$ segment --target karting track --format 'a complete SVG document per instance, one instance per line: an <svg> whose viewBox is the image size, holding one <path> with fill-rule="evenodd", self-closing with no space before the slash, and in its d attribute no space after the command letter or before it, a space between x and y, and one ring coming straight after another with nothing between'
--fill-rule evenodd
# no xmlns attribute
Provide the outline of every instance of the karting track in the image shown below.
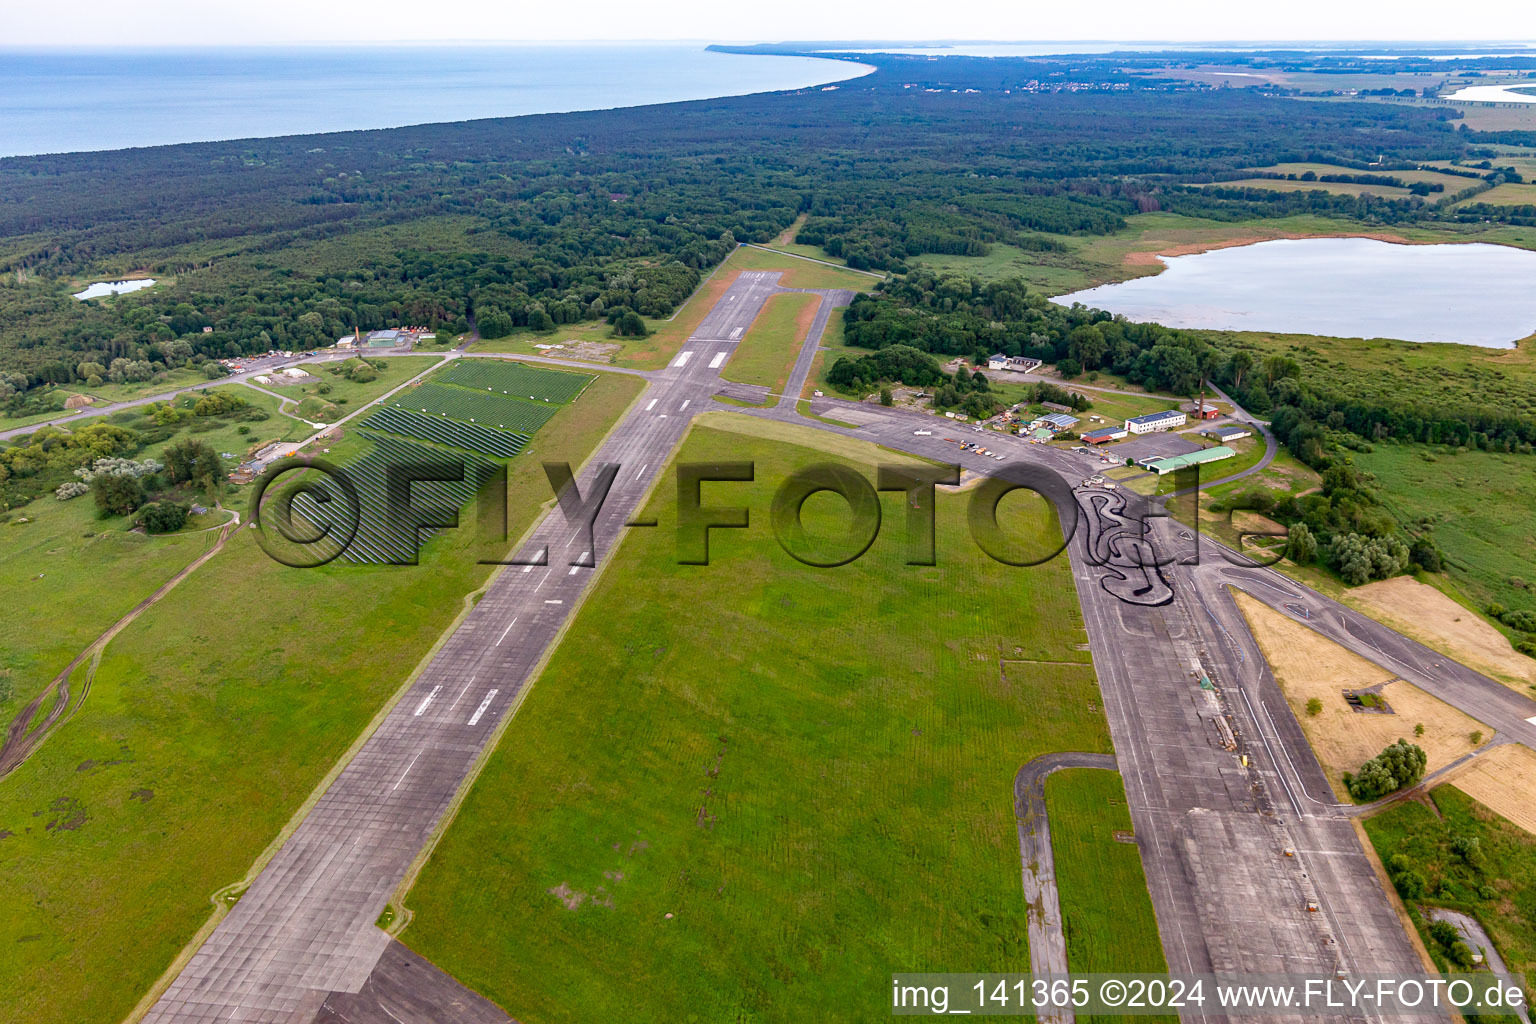
<svg viewBox="0 0 1536 1024"><path fill-rule="evenodd" d="M1336 805L1309 749L1224 588L1237 585L1279 608L1305 607L1312 625L1526 745L1536 746L1535 704L1268 570L1237 567L1135 495L1083 488L1060 511L1081 521L1067 548L1169 967L1176 972L1412 972L1422 967L1343 809ZM597 552L570 550L571 531L557 515L545 518L519 550L523 559L547 548L549 564L506 569L155 1005L147 1019L154 1022L312 1021L330 993L389 990L389 939L374 922L585 593L595 571L572 561L603 561L699 410L720 409L823 429L992 473L1002 465L944 443L945 420L862 404L817 399L814 412L864 424L853 430L799 417L794 408L832 306L847 303L851 293L827 291L783 401L763 410L721 406L710 399L724 389L717 372L778 284L778 272L745 272L738 278L599 450L578 479L587 497L605 464L618 466L595 529ZM1097 459L990 434L987 444L1018 462L1049 466L1074 483L1096 471ZM363 1016L356 1020L430 1021L431 1016ZM933 436L916 437L914 427L940 427ZM1201 673L1215 681L1214 691L1199 687Z"/></svg>

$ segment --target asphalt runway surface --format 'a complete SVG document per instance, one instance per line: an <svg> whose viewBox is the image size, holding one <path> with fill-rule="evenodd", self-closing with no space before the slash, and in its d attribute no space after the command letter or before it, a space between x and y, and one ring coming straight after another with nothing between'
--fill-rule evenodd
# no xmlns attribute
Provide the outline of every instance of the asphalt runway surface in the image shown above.
<svg viewBox="0 0 1536 1024"><path fill-rule="evenodd" d="M1112 501L1084 489L1072 497L1080 524L1069 544L1073 572L1169 967L1176 972L1418 972L1420 962L1343 809L1339 806L1225 589L1237 585L1269 603L1306 608L1307 622L1500 730L1536 746L1536 704L1270 571L1232 566L1168 518L1147 517L1139 499L1120 488ZM827 293L783 400L763 410L724 406L709 400L724 389L717 373L767 298L779 290L777 272L745 272L735 281L578 477L585 496L604 463L619 466L595 529L596 552L571 551L572 532L556 513L536 526L520 557L548 550L548 565L506 569L150 1012L149 1022L312 1021L331 993L358 993L377 977L391 940L373 923L585 592L594 570L570 564L588 553L600 565L698 411L714 408L837 432L985 473L1005 465L959 449L944 437L974 437L946 420L865 404L815 399L813 412L863 424L849 430L797 416L793 399L807 378L828 312L848 295ZM1098 459L989 432L986 445L1014 461L1052 467L1074 484L1103 467Z"/></svg>
<svg viewBox="0 0 1536 1024"><path fill-rule="evenodd" d="M588 497L605 463L618 466L594 528L595 550L587 550L557 511L538 524L516 557L528 563L547 552L547 564L507 567L382 722L147 1015L150 1023L311 1021L332 992L360 992L391 942L374 924L416 855L429 840L457 791L582 598L595 571L578 563L602 563L698 411L709 408L720 385L719 370L764 303L778 289L778 272L743 272L665 369L651 375L651 385L578 476L581 493Z"/></svg>

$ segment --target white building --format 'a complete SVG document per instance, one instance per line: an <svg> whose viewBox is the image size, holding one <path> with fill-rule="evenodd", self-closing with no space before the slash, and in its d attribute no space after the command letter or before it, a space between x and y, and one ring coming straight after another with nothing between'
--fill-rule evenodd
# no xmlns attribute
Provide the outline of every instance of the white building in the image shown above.
<svg viewBox="0 0 1536 1024"><path fill-rule="evenodd" d="M1167 430L1184 425L1187 421L1187 414L1180 410L1175 409L1145 414L1126 420L1125 427L1131 434L1141 434Z"/></svg>

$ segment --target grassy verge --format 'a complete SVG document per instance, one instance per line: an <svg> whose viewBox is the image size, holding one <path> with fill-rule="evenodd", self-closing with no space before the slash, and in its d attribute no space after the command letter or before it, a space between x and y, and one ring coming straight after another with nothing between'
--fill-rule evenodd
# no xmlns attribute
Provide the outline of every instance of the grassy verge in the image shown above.
<svg viewBox="0 0 1536 1024"><path fill-rule="evenodd" d="M778 437L821 443L813 432L781 425L772 438L696 426L679 459L754 459L755 483L707 486L706 501L750 507L752 528L714 533L709 567L677 566L669 488L651 506L664 528L629 534L519 712L407 900L415 915L404 937L409 944L520 1018L546 1021L791 1019L814 1005L818 1021L863 1020L885 1013L890 970L1021 970L1028 963L1011 785L1020 763L1047 749L1109 749L1080 621L1065 562L1012 571L978 553L965 534L965 497L944 495L938 506L938 567L905 566L901 495L883 497L887 526L864 557L836 570L815 570L792 560L775 544L766 513L774 491L793 468L835 457ZM1057 528L1040 506L1023 500L1002 510L1010 526L1042 540ZM805 504L813 538L839 534L845 505L823 494ZM848 439L831 439L866 477L891 454Z"/></svg>
<svg viewBox="0 0 1536 1024"><path fill-rule="evenodd" d="M733 352L722 373L725 379L741 383L766 386L775 396L783 392L821 301L819 296L807 293L787 293L771 297Z"/></svg>
<svg viewBox="0 0 1536 1024"><path fill-rule="evenodd" d="M1509 823L1450 784L1432 789L1429 802L1402 802L1366 820L1363 827L1409 907L1409 913L1431 953L1443 970L1449 967L1446 948L1431 937L1420 905L1445 906L1472 915L1483 925L1511 971L1525 975L1527 994L1536 991L1536 844L1536 836Z"/></svg>
<svg viewBox="0 0 1536 1024"><path fill-rule="evenodd" d="M0 984L11 1016L41 1024L121 1019L209 916L209 894L239 880L463 606L463 598L487 579L473 529L444 531L425 545L419 567L355 567L337 563L318 570L288 570L265 557L247 531L109 645L83 709L27 763L0 783L0 904L8 909L0 919ZM550 498L541 459L582 462L643 386L640 380L606 374L536 434L531 449L509 464L509 527L515 537Z"/></svg>
<svg viewBox="0 0 1536 1024"><path fill-rule="evenodd" d="M1055 772L1046 779L1046 800L1070 969L1075 973L1104 972L1165 973L1167 967L1137 845L1129 840L1133 831L1120 774L1100 769L1074 768ZM1170 1022L1178 1019L1171 1015L1159 1019ZM1120 1019L1089 1017L1089 1021Z"/></svg>
<svg viewBox="0 0 1536 1024"><path fill-rule="evenodd" d="M783 270L780 284L789 288L871 290L880 279L877 275L820 264L784 253L744 246L738 249L727 261L726 265L738 270Z"/></svg>

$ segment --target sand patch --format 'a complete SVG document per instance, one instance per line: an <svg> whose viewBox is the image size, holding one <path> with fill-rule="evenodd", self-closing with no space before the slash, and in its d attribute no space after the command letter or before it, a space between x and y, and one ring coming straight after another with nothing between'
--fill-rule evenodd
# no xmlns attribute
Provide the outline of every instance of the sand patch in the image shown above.
<svg viewBox="0 0 1536 1024"><path fill-rule="evenodd" d="M1451 781L1459 789L1524 830L1536 835L1536 752L1522 745L1511 743L1498 746L1473 761L1454 775Z"/></svg>
<svg viewBox="0 0 1536 1024"><path fill-rule="evenodd" d="M1169 257L1198 254L1226 248L1255 244L1259 242L1283 239L1338 238L1364 238L1400 244L1415 244L1400 235L1378 232L1354 232L1322 235L1275 231L1264 231L1234 238L1169 245L1159 245L1154 249L1131 252L1124 257L1123 264L1136 266L1159 265L1164 257Z"/></svg>
<svg viewBox="0 0 1536 1024"><path fill-rule="evenodd" d="M1419 688L1397 679L1393 674L1241 592L1233 595L1331 784L1341 799L1349 799L1342 783L1343 772L1354 770L1400 737L1425 749L1428 772L1432 772L1474 749L1471 734L1481 730L1483 742L1493 737L1494 731ZM1394 714L1366 713L1353 710L1342 692L1375 688ZM1323 703L1318 715L1307 714L1307 703L1315 697ZM1416 735L1415 726L1424 725L1423 735Z"/></svg>
<svg viewBox="0 0 1536 1024"><path fill-rule="evenodd" d="M1522 692L1536 680L1536 661L1514 650L1505 636L1475 613L1463 607L1433 587L1405 575L1352 589L1347 596L1367 614L1473 668L1515 684Z"/></svg>

